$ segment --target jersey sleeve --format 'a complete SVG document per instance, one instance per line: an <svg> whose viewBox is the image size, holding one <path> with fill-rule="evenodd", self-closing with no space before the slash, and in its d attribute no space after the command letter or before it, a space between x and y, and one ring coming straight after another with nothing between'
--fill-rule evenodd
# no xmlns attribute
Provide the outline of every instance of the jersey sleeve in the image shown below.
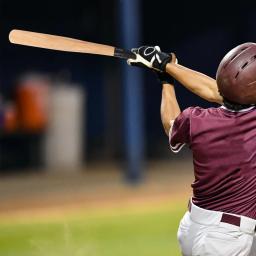
<svg viewBox="0 0 256 256"><path fill-rule="evenodd" d="M169 135L169 141L170 147L173 152L178 153L182 148L185 144L189 144L190 142L190 135L191 117L191 113L193 109L192 107L186 109L182 112L180 114L176 119L172 121L170 130Z"/></svg>

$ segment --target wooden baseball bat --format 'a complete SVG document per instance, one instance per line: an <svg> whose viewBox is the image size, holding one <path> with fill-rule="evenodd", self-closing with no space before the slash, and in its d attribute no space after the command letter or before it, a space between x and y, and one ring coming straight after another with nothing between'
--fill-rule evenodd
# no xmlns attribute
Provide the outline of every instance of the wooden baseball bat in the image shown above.
<svg viewBox="0 0 256 256"><path fill-rule="evenodd" d="M72 38L54 35L47 34L28 31L13 29L9 34L9 41L14 44L16 44L47 49L62 51L92 54L110 56L127 59L131 58L136 59L135 54L128 50L107 45L90 42L80 40Z"/></svg>

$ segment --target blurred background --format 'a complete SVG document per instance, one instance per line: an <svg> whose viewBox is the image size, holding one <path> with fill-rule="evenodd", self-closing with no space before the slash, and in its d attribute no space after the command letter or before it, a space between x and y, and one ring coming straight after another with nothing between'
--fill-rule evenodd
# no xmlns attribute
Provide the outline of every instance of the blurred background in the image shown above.
<svg viewBox="0 0 256 256"><path fill-rule="evenodd" d="M142 45L159 45L163 51L176 53L180 64L214 77L219 63L226 52L238 44L256 40L256 2L246 1L238 5L217 1L156 1L137 0L32 1L0 0L0 204L0 255L7 255L145 255L180 255L175 234L179 220L186 209L187 200L191 193L189 184L194 181L191 155L188 148L176 155L170 152L167 139L161 126L160 113L161 87L152 72L127 66L124 60L100 56L61 52L11 45L8 40L8 34L14 28L59 35L130 49ZM191 106L211 107L216 105L208 103L187 91L177 81L175 86L181 109Z"/></svg>

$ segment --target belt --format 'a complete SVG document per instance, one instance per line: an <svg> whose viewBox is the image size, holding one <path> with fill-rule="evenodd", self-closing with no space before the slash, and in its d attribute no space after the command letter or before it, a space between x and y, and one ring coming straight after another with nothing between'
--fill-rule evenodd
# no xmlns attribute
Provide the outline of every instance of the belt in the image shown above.
<svg viewBox="0 0 256 256"><path fill-rule="evenodd" d="M239 227L241 226L241 218L242 217L233 215L226 213L221 213L222 215L220 221L220 222L225 223L226 223ZM191 212L191 200L189 200L188 207L189 212ZM256 232L256 224L255 227L254 232Z"/></svg>
<svg viewBox="0 0 256 256"><path fill-rule="evenodd" d="M240 227L241 221L241 217L232 215L225 213L223 213L220 222L226 223Z"/></svg>

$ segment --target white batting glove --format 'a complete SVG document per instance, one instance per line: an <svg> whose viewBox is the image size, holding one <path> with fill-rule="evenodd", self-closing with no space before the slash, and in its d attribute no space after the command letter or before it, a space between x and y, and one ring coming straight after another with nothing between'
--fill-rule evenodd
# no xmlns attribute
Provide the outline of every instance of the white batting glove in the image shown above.
<svg viewBox="0 0 256 256"><path fill-rule="evenodd" d="M138 48L133 48L131 51L136 54L136 59L128 59L127 62L129 65L134 66L145 67L156 70L157 71L165 72L166 67L167 63L171 62L172 58L172 56L173 55L162 52L161 51L159 46L142 46Z"/></svg>

